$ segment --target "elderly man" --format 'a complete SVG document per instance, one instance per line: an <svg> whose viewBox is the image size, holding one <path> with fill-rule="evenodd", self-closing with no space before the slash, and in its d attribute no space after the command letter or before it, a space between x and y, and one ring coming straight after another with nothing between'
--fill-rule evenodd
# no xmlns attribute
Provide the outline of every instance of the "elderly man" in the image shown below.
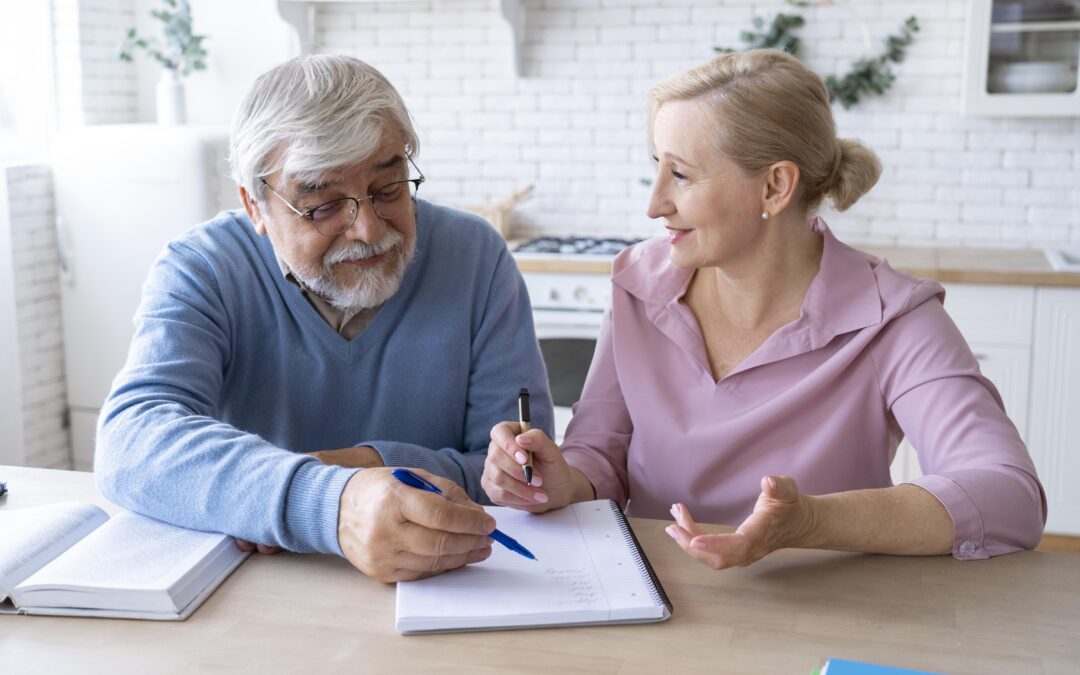
<svg viewBox="0 0 1080 675"><path fill-rule="evenodd" d="M312 55L291 60L261 75L238 108L231 130L230 163L245 209L221 214L168 244L147 279L128 360L105 404L97 437L96 474L104 496L128 508L185 527L229 533L244 549L314 551L344 555L358 570L384 581L411 579L483 560L489 553L494 520L469 499L484 500L480 480L491 427L513 417L519 388L531 390L535 424L552 433L551 404L525 286L502 239L483 220L414 198L424 178L413 161L418 144L408 113L396 90L378 71L354 58ZM391 466L413 466L442 488L448 499L401 484L390 473Z"/></svg>

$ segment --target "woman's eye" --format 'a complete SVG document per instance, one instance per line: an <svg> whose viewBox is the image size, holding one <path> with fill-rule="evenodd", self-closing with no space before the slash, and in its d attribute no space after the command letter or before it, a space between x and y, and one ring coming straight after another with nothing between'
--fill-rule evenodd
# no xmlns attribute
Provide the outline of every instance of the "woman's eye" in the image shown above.
<svg viewBox="0 0 1080 675"><path fill-rule="evenodd" d="M687 179L685 175L673 169L670 174L679 181L683 181Z"/></svg>

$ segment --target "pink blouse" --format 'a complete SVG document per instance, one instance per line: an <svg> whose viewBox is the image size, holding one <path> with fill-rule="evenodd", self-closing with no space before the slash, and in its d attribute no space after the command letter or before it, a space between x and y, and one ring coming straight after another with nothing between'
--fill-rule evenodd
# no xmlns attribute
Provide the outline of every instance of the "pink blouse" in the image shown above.
<svg viewBox="0 0 1080 675"><path fill-rule="evenodd" d="M699 522L738 524L751 513L764 474L792 475L802 492L813 495L892 486L889 466L905 433L917 451L924 476L912 482L934 494L947 509L956 528L952 554L959 559L980 559L1038 545L1046 518L1046 500L1031 459L993 384L982 375L972 352L942 306L943 287L892 269L887 262L839 242L817 217L810 224L825 239L820 268L807 290L799 318L777 330L754 352L718 382L713 380L698 322L681 300L693 274L670 264L667 240L650 240L621 253L613 263L611 307L603 325L593 362L562 449L569 463L584 471L600 497L616 499L631 515L667 519L672 502L685 502Z"/></svg>

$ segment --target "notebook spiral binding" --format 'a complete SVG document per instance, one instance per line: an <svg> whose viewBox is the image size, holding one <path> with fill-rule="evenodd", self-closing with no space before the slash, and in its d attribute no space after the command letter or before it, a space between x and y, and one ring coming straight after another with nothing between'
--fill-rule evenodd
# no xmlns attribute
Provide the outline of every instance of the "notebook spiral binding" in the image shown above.
<svg viewBox="0 0 1080 675"><path fill-rule="evenodd" d="M621 510L616 502L610 501L610 505L615 515L623 534L624 539L630 548L634 561L638 568L643 574L647 574L650 580L650 594L656 604L666 606L669 613L673 613L673 606L651 564L647 557L625 515Z"/></svg>

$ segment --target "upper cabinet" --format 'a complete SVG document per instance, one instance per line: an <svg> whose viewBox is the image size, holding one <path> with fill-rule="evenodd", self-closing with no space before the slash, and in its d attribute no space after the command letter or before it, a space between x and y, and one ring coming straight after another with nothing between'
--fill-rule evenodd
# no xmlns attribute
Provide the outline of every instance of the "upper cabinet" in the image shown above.
<svg viewBox="0 0 1080 675"><path fill-rule="evenodd" d="M1053 1L1043 0L970 0L969 5L963 89L963 110L965 114L987 116L1080 116L1080 87L1078 83L1078 60L1080 56L1080 0Z"/></svg>
<svg viewBox="0 0 1080 675"><path fill-rule="evenodd" d="M277 0L278 12L282 19L295 28L299 42L300 53L310 53L316 48L315 19L319 4L331 4L348 3L358 5L399 4L423 5L417 0ZM526 14L523 0L497 0L492 7L498 11L509 30L511 47L510 57L514 73L519 76L523 75L523 46Z"/></svg>

